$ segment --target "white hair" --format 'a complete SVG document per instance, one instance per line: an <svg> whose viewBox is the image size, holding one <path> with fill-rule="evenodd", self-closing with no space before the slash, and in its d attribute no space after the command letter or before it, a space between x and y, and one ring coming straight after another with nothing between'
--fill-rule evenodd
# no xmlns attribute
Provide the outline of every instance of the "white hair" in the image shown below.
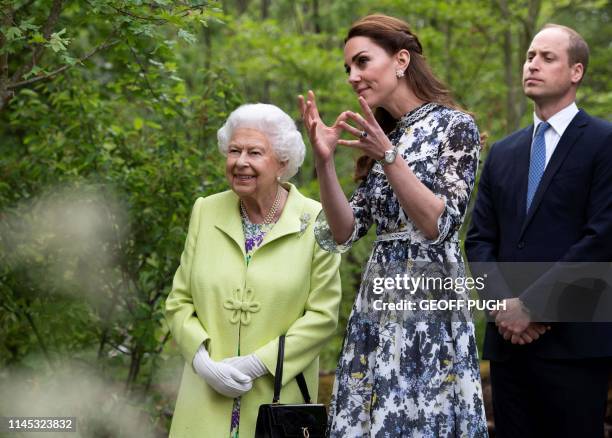
<svg viewBox="0 0 612 438"><path fill-rule="evenodd" d="M222 127L218 130L217 134L219 151L227 157L229 142L235 130L241 128L255 129L266 135L279 161L288 163L281 178L283 182L288 180L295 175L304 160L305 152L305 145L301 134L297 129L296 124L289 115L276 106L269 104L259 103L255 104L244 104L232 112Z"/></svg>

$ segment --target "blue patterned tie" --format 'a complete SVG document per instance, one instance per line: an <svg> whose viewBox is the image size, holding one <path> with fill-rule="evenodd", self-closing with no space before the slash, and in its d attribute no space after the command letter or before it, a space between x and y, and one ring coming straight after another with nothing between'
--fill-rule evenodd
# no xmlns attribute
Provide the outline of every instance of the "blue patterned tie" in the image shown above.
<svg viewBox="0 0 612 438"><path fill-rule="evenodd" d="M546 154L545 133L551 125L547 122L541 122L537 128L536 134L533 140L531 148L531 154L528 179L528 185L526 209L528 211L546 166Z"/></svg>

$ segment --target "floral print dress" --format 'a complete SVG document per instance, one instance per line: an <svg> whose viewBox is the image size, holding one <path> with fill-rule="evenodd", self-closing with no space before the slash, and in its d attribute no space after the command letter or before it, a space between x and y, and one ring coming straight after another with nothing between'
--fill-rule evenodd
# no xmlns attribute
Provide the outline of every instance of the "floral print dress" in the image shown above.
<svg viewBox="0 0 612 438"><path fill-rule="evenodd" d="M256 249L260 246L263 241L265 236L273 227L275 223L267 224L257 224L251 223L248 217L241 213L242 222L245 239L245 261L248 266ZM230 438L239 438L240 408L240 396L234 400L232 411L230 429ZM241 355L239 349L237 352L237 356Z"/></svg>
<svg viewBox="0 0 612 438"><path fill-rule="evenodd" d="M474 183L480 148L479 132L473 120L468 114L429 102L402 117L389 138L420 181L445 202L445 208L438 221L439 236L429 241L407 216L398 201L380 163L376 163L349 200L355 219L353 235L345 244L339 245L334 242L323 213L316 219L315 232L319 245L329 251L344 252L357 240L366 235L371 225L375 223L377 237L350 315L340 360L337 368L330 410L329 437L487 437L487 432L473 322L468 317L459 320L441 317L433 312L415 315L408 312L374 309L373 298L388 301L402 297L403 291L394 289L373 297L372 286L375 277L391 277L404 272L418 277L420 266L435 266L447 276L458 277L465 275L459 244L458 235Z"/></svg>

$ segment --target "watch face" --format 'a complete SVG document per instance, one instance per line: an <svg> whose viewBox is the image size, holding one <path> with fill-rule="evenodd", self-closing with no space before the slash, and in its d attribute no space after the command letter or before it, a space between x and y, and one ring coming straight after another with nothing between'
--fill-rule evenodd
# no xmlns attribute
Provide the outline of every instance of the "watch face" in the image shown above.
<svg viewBox="0 0 612 438"><path fill-rule="evenodd" d="M394 149L386 151L385 151L384 155L384 159L387 164L390 164L394 162L397 154L397 151Z"/></svg>

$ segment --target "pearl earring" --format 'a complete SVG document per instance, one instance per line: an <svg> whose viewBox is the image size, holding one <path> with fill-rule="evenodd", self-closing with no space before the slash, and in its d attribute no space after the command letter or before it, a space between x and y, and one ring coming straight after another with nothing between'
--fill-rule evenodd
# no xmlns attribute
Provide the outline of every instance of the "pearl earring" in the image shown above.
<svg viewBox="0 0 612 438"><path fill-rule="evenodd" d="M405 76L404 70L399 69L397 70L396 71L396 76L397 78L401 78Z"/></svg>
<svg viewBox="0 0 612 438"><path fill-rule="evenodd" d="M279 184L281 181L281 180L280 176L278 176L277 175L276 180Z"/></svg>

